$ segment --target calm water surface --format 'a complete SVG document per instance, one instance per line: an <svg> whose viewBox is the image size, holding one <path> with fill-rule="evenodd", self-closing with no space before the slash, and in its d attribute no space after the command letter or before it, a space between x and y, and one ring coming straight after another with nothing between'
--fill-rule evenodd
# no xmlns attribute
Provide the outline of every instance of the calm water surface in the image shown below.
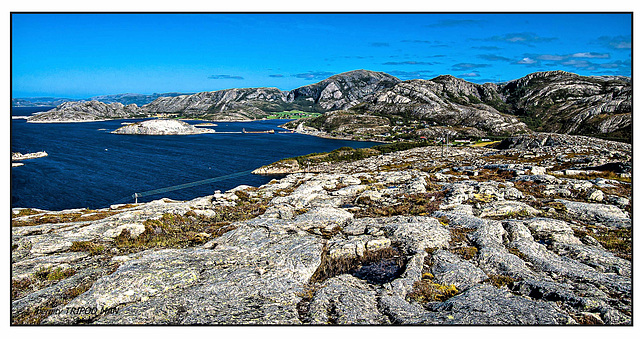
<svg viewBox="0 0 640 339"><path fill-rule="evenodd" d="M135 193L207 179L254 169L284 158L316 152L328 151L345 146L357 148L373 146L377 143L325 139L297 134L211 134L176 136L117 135L108 133L122 126L123 122L141 121L132 119L97 122L41 124L27 122L16 118L12 121L11 136L11 151L25 153L44 151L48 153L48 157L21 161L26 165L11 169L11 207L28 207L55 210L86 207L91 208L106 207L116 202L132 202L126 198ZM250 174L240 177L143 198L138 201L148 201L164 197L179 200L185 200L212 194L216 190L227 190L242 184L258 186L271 181L270 177ZM282 124L286 120L269 120L241 123L217 123L216 131L269 130L284 131L276 126ZM51 108L12 108L12 115L27 115Z"/></svg>

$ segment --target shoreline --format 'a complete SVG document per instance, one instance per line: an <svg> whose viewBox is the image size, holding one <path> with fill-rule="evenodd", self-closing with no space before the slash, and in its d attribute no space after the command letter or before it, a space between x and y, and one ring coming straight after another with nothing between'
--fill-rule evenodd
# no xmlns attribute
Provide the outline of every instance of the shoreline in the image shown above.
<svg viewBox="0 0 640 339"><path fill-rule="evenodd" d="M297 134L313 136L322 138L327 139L341 140L350 141L373 142L382 143L384 144L393 143L389 141L370 139L366 139L358 140L352 137L346 136L345 137L333 136L325 132L319 132L321 131L313 132L308 132L304 130L300 131L293 129L286 128L283 124L276 127L282 128L290 132Z"/></svg>

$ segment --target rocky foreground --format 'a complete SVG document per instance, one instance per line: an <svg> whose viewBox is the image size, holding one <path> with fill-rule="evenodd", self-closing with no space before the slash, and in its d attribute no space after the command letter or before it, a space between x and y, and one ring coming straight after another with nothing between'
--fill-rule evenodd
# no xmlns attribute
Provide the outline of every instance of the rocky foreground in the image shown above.
<svg viewBox="0 0 640 339"><path fill-rule="evenodd" d="M308 169L314 173L295 173L257 188L246 186L185 202L164 199L142 204L117 205L105 210L72 210L57 212L14 208L12 223L12 324L611 324L631 324L631 145L581 137L543 134L510 139L501 145L507 149L423 147L335 164L322 163Z"/></svg>

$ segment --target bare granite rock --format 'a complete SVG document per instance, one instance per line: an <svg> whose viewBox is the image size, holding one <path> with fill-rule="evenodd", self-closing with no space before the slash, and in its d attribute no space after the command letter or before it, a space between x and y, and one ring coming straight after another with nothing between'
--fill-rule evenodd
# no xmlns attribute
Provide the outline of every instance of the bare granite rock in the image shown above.
<svg viewBox="0 0 640 339"><path fill-rule="evenodd" d="M318 165L313 173L294 173L259 187L244 186L187 201L163 199L145 203L121 205L95 211L82 209L59 211L16 209L12 212L12 324L437 324L498 325L630 324L633 315L631 268L631 184L622 177L592 169L587 180L548 169L570 163L574 171L632 158L629 147L571 136L569 142L545 142L533 148L486 149L460 146L443 155L440 147L422 147L374 156L357 161ZM600 190L605 197L595 204L588 194ZM409 162L412 168L395 168L389 165ZM558 199L559 190L567 190L571 194ZM330 90L323 97L339 95ZM520 139L515 145L532 144ZM572 162L580 154L580 162Z"/></svg>

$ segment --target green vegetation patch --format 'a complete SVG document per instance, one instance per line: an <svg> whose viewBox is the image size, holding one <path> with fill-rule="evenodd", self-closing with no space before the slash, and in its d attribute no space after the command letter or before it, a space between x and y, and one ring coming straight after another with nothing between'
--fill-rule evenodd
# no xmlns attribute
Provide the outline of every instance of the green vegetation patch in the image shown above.
<svg viewBox="0 0 640 339"><path fill-rule="evenodd" d="M360 148L356 149L349 147L343 147L329 152L313 153L305 155L283 159L278 162L294 160L302 167L324 163L351 162L383 154L410 149L412 148L428 146L430 144L425 141L418 141L416 142L398 142L394 143L377 145L370 148Z"/></svg>
<svg viewBox="0 0 640 339"><path fill-rule="evenodd" d="M370 217L386 217L398 215L411 215L426 216L438 210L440 205L444 199L446 191L435 191L435 192L412 194L406 194L401 197L401 200L398 204L386 206L376 201L361 199L355 204L362 205L360 210L355 211L355 218Z"/></svg>
<svg viewBox="0 0 640 339"><path fill-rule="evenodd" d="M191 211L183 215L170 213L166 213L159 220L148 220L144 222L145 231L137 237L132 237L128 230L123 230L121 234L114 239L114 246L126 252L136 252L150 248L182 248L204 243L210 239L221 235L235 228L230 224L234 222L251 219L263 214L267 207L266 203L253 201L244 201L241 197L235 206L224 206L216 208L214 216L209 217L197 214Z"/></svg>
<svg viewBox="0 0 640 339"><path fill-rule="evenodd" d="M63 223L72 222L91 221L100 220L121 212L119 211L97 211L88 209L82 212L65 213L57 214L46 214L25 220L12 220L12 227L33 226L51 223Z"/></svg>
<svg viewBox="0 0 640 339"><path fill-rule="evenodd" d="M102 245L94 243L90 241L79 241L77 242L73 242L71 247L69 249L70 252L88 252L92 255L99 255L104 253L106 248Z"/></svg>
<svg viewBox="0 0 640 339"><path fill-rule="evenodd" d="M514 282L518 280L512 278L508 276L500 275L495 275L489 274L488 277L488 282L489 282L494 286L499 288L503 286L505 286L512 287Z"/></svg>
<svg viewBox="0 0 640 339"><path fill-rule="evenodd" d="M424 279L417 281L413 284L413 290L406 297L411 300L422 303L434 302L443 302L459 293L455 285L438 284L429 279L429 275L423 275Z"/></svg>
<svg viewBox="0 0 640 339"><path fill-rule="evenodd" d="M18 213L12 213L12 219L15 218L32 215L43 213L42 211L38 211L30 208L20 210Z"/></svg>
<svg viewBox="0 0 640 339"><path fill-rule="evenodd" d="M265 118L270 119L294 119L309 118L313 118L318 117L322 115L322 113L310 112L306 112L298 110L290 110L292 111L288 111L276 112L272 113Z"/></svg>
<svg viewBox="0 0 640 339"><path fill-rule="evenodd" d="M582 230L578 229L574 229L574 233L577 237L582 238L588 235L595 239L606 249L610 251L615 255L621 258L631 261L632 259L632 232L631 228L610 229L605 227L600 227L591 225Z"/></svg>
<svg viewBox="0 0 640 339"><path fill-rule="evenodd" d="M72 268L63 269L59 267L54 269L51 267L44 267L33 273L33 277L37 280L42 281L58 281L69 277L75 274L77 272Z"/></svg>

